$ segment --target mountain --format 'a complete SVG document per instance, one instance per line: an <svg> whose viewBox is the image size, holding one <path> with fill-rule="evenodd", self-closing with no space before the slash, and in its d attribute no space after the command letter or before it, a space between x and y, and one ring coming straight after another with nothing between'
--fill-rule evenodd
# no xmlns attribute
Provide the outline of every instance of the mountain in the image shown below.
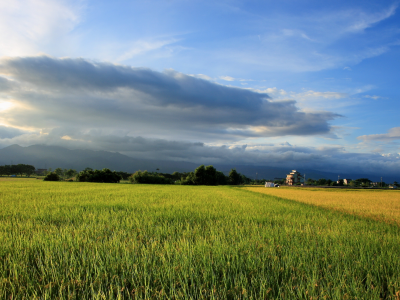
<svg viewBox="0 0 400 300"><path fill-rule="evenodd" d="M23 147L15 144L2 149L0 149L0 165L11 164L27 164L34 165L37 169L42 168L58 168L75 169L79 171L87 167L98 169L108 168L112 170L129 172L132 173L138 170L156 171L156 169L163 173L171 173L175 171L182 172L187 172L192 171L200 165L196 163L176 161L149 160L134 158L115 152L99 151L78 149L74 150L56 146L34 145ZM215 168L227 175L232 168L236 168L237 171L251 178L265 179L284 178L292 169L263 166L214 164ZM307 169L298 170L308 178L318 179L323 178L337 180L339 174ZM368 174L360 174L356 173L346 174L341 173L341 178L368 178L374 181L380 181L379 177ZM399 179L388 177L383 181L390 182Z"/></svg>
<svg viewBox="0 0 400 300"><path fill-rule="evenodd" d="M18 164L18 163L34 165L37 169L42 168L63 168L81 170L87 167L98 169L108 168L112 170L131 172L138 170L156 171L157 167L162 172L168 173L175 171L192 171L197 165L192 163L182 162L147 160L133 158L116 152L85 150L72 150L65 148L56 146L34 145L26 147L22 147L15 144L0 150L0 165L9 164Z"/></svg>

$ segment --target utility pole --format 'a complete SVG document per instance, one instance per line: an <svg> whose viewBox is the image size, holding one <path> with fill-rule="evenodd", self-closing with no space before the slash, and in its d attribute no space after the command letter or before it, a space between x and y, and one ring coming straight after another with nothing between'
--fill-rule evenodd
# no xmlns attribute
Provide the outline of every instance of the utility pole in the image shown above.
<svg viewBox="0 0 400 300"><path fill-rule="evenodd" d="M381 189L382 187L382 176L381 178Z"/></svg>
<svg viewBox="0 0 400 300"><path fill-rule="evenodd" d="M306 185L306 174L304 174L304 185Z"/></svg>

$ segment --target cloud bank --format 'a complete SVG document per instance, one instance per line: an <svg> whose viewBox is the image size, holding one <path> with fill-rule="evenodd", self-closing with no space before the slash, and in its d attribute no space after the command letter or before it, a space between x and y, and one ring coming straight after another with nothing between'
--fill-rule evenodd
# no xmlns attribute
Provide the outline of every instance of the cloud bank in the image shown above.
<svg viewBox="0 0 400 300"><path fill-rule="evenodd" d="M4 58L0 62L0 95L12 99L15 106L2 116L2 123L13 126L36 128L35 129L74 126L83 129L124 129L133 135L210 140L217 139L233 140L245 137L266 137L290 135L307 135L328 134L331 129L329 122L340 115L325 111L308 113L298 110L295 100L286 100L272 101L268 94L244 89L226 86L170 70L159 72L144 68L135 68L107 63L68 58L60 59L47 56Z"/></svg>

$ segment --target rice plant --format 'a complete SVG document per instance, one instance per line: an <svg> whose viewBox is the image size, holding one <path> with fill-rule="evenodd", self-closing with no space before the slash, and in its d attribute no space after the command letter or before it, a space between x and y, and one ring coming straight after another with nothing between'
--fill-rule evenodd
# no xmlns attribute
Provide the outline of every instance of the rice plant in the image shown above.
<svg viewBox="0 0 400 300"><path fill-rule="evenodd" d="M27 181L5 181L0 183L0 298L5 299L315 299L398 299L400 292L400 231L398 226L362 217L234 187L176 186Z"/></svg>

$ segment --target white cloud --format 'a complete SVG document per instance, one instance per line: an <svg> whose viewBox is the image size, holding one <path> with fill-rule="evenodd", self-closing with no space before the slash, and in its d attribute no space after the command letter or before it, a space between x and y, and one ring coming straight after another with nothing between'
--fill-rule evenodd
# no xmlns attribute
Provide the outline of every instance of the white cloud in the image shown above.
<svg viewBox="0 0 400 300"><path fill-rule="evenodd" d="M219 78L226 81L236 81L236 79L232 77L228 76L220 76Z"/></svg>
<svg viewBox="0 0 400 300"><path fill-rule="evenodd" d="M305 39L309 41L313 41L309 36L300 30L292 29L282 29L282 32L284 36L297 37L299 37Z"/></svg>
<svg viewBox="0 0 400 300"><path fill-rule="evenodd" d="M343 98L348 97L348 94L344 93L334 92L326 91L328 92L319 92L311 90L305 92L296 94L296 97L301 98L324 98L328 99L332 98L335 99L339 99Z"/></svg>
<svg viewBox="0 0 400 300"><path fill-rule="evenodd" d="M355 14L354 22L348 27L347 26L347 31L354 32L363 31L368 28L394 15L396 11L398 4L394 4L382 11L380 11L370 14L365 13L361 11L362 12L354 12Z"/></svg>
<svg viewBox="0 0 400 300"><path fill-rule="evenodd" d="M0 41L0 56L9 55L15 56L32 55L50 48L57 47L61 48L67 46L64 42L68 35L79 23L81 19L81 13L83 6L81 1L68 1L42 0L15 0L11 1L0 1Z"/></svg>
<svg viewBox="0 0 400 300"><path fill-rule="evenodd" d="M180 40L176 39L167 39L165 40L143 40L135 41L128 51L127 51L120 56L115 60L118 62L122 62L131 58L138 55L144 54L147 52L162 48L167 45L169 45L175 43Z"/></svg>
<svg viewBox="0 0 400 300"><path fill-rule="evenodd" d="M208 76L204 74L189 74L189 76L191 76L206 80L211 81L215 80L209 76Z"/></svg>
<svg viewBox="0 0 400 300"><path fill-rule="evenodd" d="M234 78L230 76L221 76L218 78L226 81L238 81L242 82L249 81L255 81L252 79L248 79L238 78Z"/></svg>
<svg viewBox="0 0 400 300"><path fill-rule="evenodd" d="M400 140L400 127L395 127L388 130L388 133L384 134L379 134L365 135L357 137L357 139L363 140L366 141L385 141L396 140Z"/></svg>
<svg viewBox="0 0 400 300"><path fill-rule="evenodd" d="M385 99L383 97L375 95L365 95L362 97L367 98L368 98L376 100L381 99Z"/></svg>

